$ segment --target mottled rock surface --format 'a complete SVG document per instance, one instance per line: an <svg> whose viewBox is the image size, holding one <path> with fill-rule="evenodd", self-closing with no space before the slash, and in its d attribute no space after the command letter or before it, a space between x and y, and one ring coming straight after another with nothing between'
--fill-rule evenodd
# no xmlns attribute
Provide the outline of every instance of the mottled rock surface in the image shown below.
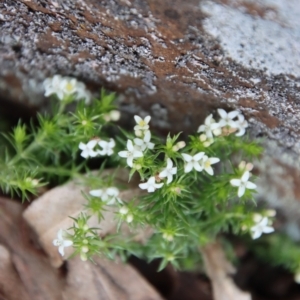
<svg viewBox="0 0 300 300"><path fill-rule="evenodd" d="M237 108L244 113L251 125L250 132L253 137L264 137L265 155L258 167L261 173L260 196L277 206L286 208L286 213L296 220L300 214L300 40L300 2L296 0L213 0L208 1L190 0L108 0L104 1L88 0L3 0L0 4L0 95L7 103L16 102L40 109L47 106L41 86L44 78L55 74L72 75L86 82L95 91L102 86L120 93L119 102L122 112L154 115L152 124L164 134L169 130L189 132L196 129L205 116L219 107L230 109ZM300 238L300 233L289 228L295 237Z"/></svg>

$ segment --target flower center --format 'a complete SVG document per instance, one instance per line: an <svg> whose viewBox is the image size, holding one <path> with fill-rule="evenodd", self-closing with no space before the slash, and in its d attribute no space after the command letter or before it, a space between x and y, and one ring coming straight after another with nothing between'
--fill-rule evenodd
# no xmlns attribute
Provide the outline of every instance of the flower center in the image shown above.
<svg viewBox="0 0 300 300"><path fill-rule="evenodd" d="M211 166L211 164L209 160L205 162L205 168L207 168Z"/></svg>
<svg viewBox="0 0 300 300"><path fill-rule="evenodd" d="M70 92L73 90L74 86L73 87L72 83L68 82L66 85L66 89L69 93Z"/></svg>

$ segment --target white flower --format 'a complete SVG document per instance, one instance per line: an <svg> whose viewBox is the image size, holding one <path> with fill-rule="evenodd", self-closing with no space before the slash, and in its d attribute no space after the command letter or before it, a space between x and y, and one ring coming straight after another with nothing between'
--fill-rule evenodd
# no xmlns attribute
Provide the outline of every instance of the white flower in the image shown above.
<svg viewBox="0 0 300 300"><path fill-rule="evenodd" d="M204 170L210 175L213 175L214 173L213 168L212 170L211 164L214 164L219 162L220 160L219 158L213 157L209 158L208 156L204 155L201 161L201 165Z"/></svg>
<svg viewBox="0 0 300 300"><path fill-rule="evenodd" d="M260 216L260 218L254 218L254 220L256 224L250 228L251 234L253 239L257 239L258 238L264 233L270 233L274 231L274 229L273 227L268 225L269 224L269 220L268 217L264 217Z"/></svg>
<svg viewBox="0 0 300 300"><path fill-rule="evenodd" d="M221 118L219 121L220 128L221 127L228 126L232 128L237 128L238 126L236 122L236 121L232 120L235 118L239 115L239 112L237 111L232 111L228 113L224 110L222 109L218 109L218 112Z"/></svg>
<svg viewBox="0 0 300 300"><path fill-rule="evenodd" d="M120 203L122 203L121 199L119 197L118 199L119 191L116 187L109 187L109 188L94 190L92 190L88 193L91 195L95 197L98 197L102 199L102 201L107 202L106 204L109 205L113 205L116 201L116 200Z"/></svg>
<svg viewBox="0 0 300 300"><path fill-rule="evenodd" d="M81 151L82 149L81 156L85 158L91 157L95 157L98 153L97 152L93 150L96 145L98 142L98 140L92 140L85 144L81 142L80 141L79 148Z"/></svg>
<svg viewBox="0 0 300 300"><path fill-rule="evenodd" d="M86 85L84 83L80 82L77 81L76 88L76 100L80 100L84 99L86 104L89 104L91 100L92 96L92 94L86 89Z"/></svg>
<svg viewBox="0 0 300 300"><path fill-rule="evenodd" d="M64 93L61 87L62 76L60 75L56 75L51 78L48 78L44 80L43 85L45 89L45 94L43 94L47 97L53 94L56 94L59 99L62 100L64 99Z"/></svg>
<svg viewBox="0 0 300 300"><path fill-rule="evenodd" d="M128 140L127 143L127 151L121 151L117 154L121 157L127 158L127 162L128 166L133 167L133 159L136 158L143 157L143 153L135 148L131 140Z"/></svg>
<svg viewBox="0 0 300 300"><path fill-rule="evenodd" d="M111 155L114 153L113 149L115 146L115 141L111 137L109 142L102 140L98 142L98 145L104 149L100 150L97 150L98 154L103 155L103 156L106 155L110 156Z"/></svg>
<svg viewBox="0 0 300 300"><path fill-rule="evenodd" d="M232 179L230 180L230 184L233 186L238 187L238 197L242 197L244 195L246 188L249 189L255 189L256 187L256 185L248 180L250 176L250 172L249 171L245 171L241 178L242 179Z"/></svg>
<svg viewBox="0 0 300 300"><path fill-rule="evenodd" d="M246 129L248 126L248 122L247 122L242 114L239 114L238 116L238 120L236 121L238 132L234 135L239 136L243 136L245 133Z"/></svg>
<svg viewBox="0 0 300 300"><path fill-rule="evenodd" d="M118 121L120 119L121 115L120 111L116 110L113 110L109 112L110 119L113 121Z"/></svg>
<svg viewBox="0 0 300 300"><path fill-rule="evenodd" d="M135 145L137 146L136 149L143 151L146 149L153 149L155 144L150 142L151 138L151 133L148 129L145 133L144 137L143 139L135 138L134 141Z"/></svg>
<svg viewBox="0 0 300 300"><path fill-rule="evenodd" d="M77 81L77 79L76 78L68 77L69 76L64 77L60 75L56 75L51 78L49 78L45 79L43 83L45 90L45 96L47 97L55 93L60 100L64 100L65 98L74 95L76 100L85 99L85 103L89 103L91 99L91 94L86 88L85 84L81 82Z"/></svg>
<svg viewBox="0 0 300 300"><path fill-rule="evenodd" d="M193 168L197 171L199 172L203 170L203 168L200 164L200 160L201 160L205 153L204 152L200 152L192 156L188 154L182 153L183 159L184 159L186 163L184 168L184 172L187 173L191 171L192 171Z"/></svg>
<svg viewBox="0 0 300 300"><path fill-rule="evenodd" d="M62 77L61 80L60 84L60 88L63 92L65 96L69 96L74 94L77 92L78 84L78 83L77 79L69 77ZM82 84L83 86L83 83Z"/></svg>
<svg viewBox="0 0 300 300"><path fill-rule="evenodd" d="M63 255L64 257L64 248L73 245L73 241L64 239L63 235L64 233L65 232L61 229L60 229L57 234L57 239L54 239L53 241L53 245L59 247L58 250L62 257Z"/></svg>
<svg viewBox="0 0 300 300"><path fill-rule="evenodd" d="M146 116L145 119L143 119L140 117L136 115L135 114L134 118L137 124L138 125L134 126L134 130L136 131L141 130L148 130L149 128L148 122L149 123L151 119L151 116Z"/></svg>
<svg viewBox="0 0 300 300"><path fill-rule="evenodd" d="M213 138L213 132L220 127L220 124L215 122L215 119L214 121L213 117L211 113L205 120L204 125L200 125L197 132L205 132L206 136L209 138ZM218 133L218 131L215 132Z"/></svg>
<svg viewBox="0 0 300 300"><path fill-rule="evenodd" d="M173 179L173 174L174 176L177 172L177 167L173 167L173 163L171 159L169 157L167 160L167 165L165 169L159 173L159 177L162 178L168 177L167 178L167 184L171 183Z"/></svg>
<svg viewBox="0 0 300 300"><path fill-rule="evenodd" d="M163 183L156 183L155 181L155 177L153 176L151 177L150 177L146 183L143 183L139 184L139 187L144 190L145 188L150 194L150 192L154 192L156 189L160 188L165 184Z"/></svg>

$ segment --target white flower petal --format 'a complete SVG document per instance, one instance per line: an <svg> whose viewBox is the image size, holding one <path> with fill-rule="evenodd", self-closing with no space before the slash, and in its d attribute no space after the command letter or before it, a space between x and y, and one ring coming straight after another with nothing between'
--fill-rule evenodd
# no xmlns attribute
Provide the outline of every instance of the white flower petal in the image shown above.
<svg viewBox="0 0 300 300"><path fill-rule="evenodd" d="M227 118L227 114L225 110L221 109L216 110L218 111L218 113L222 119L223 119Z"/></svg>
<svg viewBox="0 0 300 300"><path fill-rule="evenodd" d="M274 232L274 228L269 226L265 226L263 229L263 233L270 233Z"/></svg>
<svg viewBox="0 0 300 300"><path fill-rule="evenodd" d="M211 157L210 159L209 157L210 164L214 164L219 162L221 160L219 158Z"/></svg>
<svg viewBox="0 0 300 300"><path fill-rule="evenodd" d="M207 173L212 176L213 174L214 176L214 172L212 168L212 167L209 166L209 167L204 168Z"/></svg>
<svg viewBox="0 0 300 300"><path fill-rule="evenodd" d="M103 190L101 189L97 189L99 190L93 190L89 191L89 194L95 197L101 197L103 194Z"/></svg>
<svg viewBox="0 0 300 300"><path fill-rule="evenodd" d="M135 114L134 118L137 124L138 124L142 121L144 120L140 117L136 115Z"/></svg>
<svg viewBox="0 0 300 300"><path fill-rule="evenodd" d="M203 168L199 163L200 162L194 162L193 166L196 171L200 172L204 169Z"/></svg>
<svg viewBox="0 0 300 300"><path fill-rule="evenodd" d="M250 175L249 171L245 171L241 178L241 181L244 182L248 181L248 180L250 176Z"/></svg>
<svg viewBox="0 0 300 300"><path fill-rule="evenodd" d="M257 185L253 183L248 181L245 185L247 189L256 189L257 186L255 186Z"/></svg>
<svg viewBox="0 0 300 300"><path fill-rule="evenodd" d="M259 238L262 234L263 233L259 230L256 230L252 232L252 238L255 239Z"/></svg>
<svg viewBox="0 0 300 300"><path fill-rule="evenodd" d="M236 186L237 187L241 185L241 180L239 179L232 179L231 178L230 183L232 186Z"/></svg>
<svg viewBox="0 0 300 300"><path fill-rule="evenodd" d="M239 186L238 191L238 197L242 197L244 195L245 191L245 186L243 185L241 186Z"/></svg>
<svg viewBox="0 0 300 300"><path fill-rule="evenodd" d="M192 162L189 162L185 165L184 169L185 174L186 173L190 172L193 168L193 163Z"/></svg>
<svg viewBox="0 0 300 300"><path fill-rule="evenodd" d="M121 157L126 158L128 155L128 151L120 151L119 153L118 151L118 155Z"/></svg>
<svg viewBox="0 0 300 300"><path fill-rule="evenodd" d="M139 184L139 187L142 189L147 189L148 187L148 183L146 182L147 183L143 183Z"/></svg>
<svg viewBox="0 0 300 300"><path fill-rule="evenodd" d="M147 124L150 122L151 118L151 116L146 116L144 120Z"/></svg>
<svg viewBox="0 0 300 300"><path fill-rule="evenodd" d="M235 111L237 110L233 111L232 111L228 113L228 118L233 119L239 115L240 114L239 111Z"/></svg>
<svg viewBox="0 0 300 300"><path fill-rule="evenodd" d="M69 240L64 240L63 242L63 246L66 247L72 246L73 245L73 241Z"/></svg>
<svg viewBox="0 0 300 300"><path fill-rule="evenodd" d="M133 166L133 157L131 156L129 157L127 157L127 165L132 168Z"/></svg>
<svg viewBox="0 0 300 300"><path fill-rule="evenodd" d="M203 157L205 153L204 152L200 152L196 154L193 156L193 159L197 161L198 161Z"/></svg>
<svg viewBox="0 0 300 300"><path fill-rule="evenodd" d="M206 126L204 125L200 125L197 131L198 132L204 132L206 128Z"/></svg>
<svg viewBox="0 0 300 300"><path fill-rule="evenodd" d="M62 255L60 256L64 256L64 247L62 244L60 247L59 245L58 252Z"/></svg>
<svg viewBox="0 0 300 300"><path fill-rule="evenodd" d="M192 160L192 156L184 153L182 153L183 158L186 162L190 162Z"/></svg>

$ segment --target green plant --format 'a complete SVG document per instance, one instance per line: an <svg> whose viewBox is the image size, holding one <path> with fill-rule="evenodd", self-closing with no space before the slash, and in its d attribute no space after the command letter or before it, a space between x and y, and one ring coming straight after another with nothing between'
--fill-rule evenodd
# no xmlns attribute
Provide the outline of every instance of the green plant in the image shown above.
<svg viewBox="0 0 300 300"><path fill-rule="evenodd" d="M83 84L72 78L57 75L46 80L44 84L46 96L53 95L57 98L52 115L38 115L37 124L25 125L19 122L11 134L5 136L11 147L2 148L3 155L0 159L0 186L4 193L17 194L24 200L38 193L41 187L49 184L53 185L76 178L93 188L85 195L87 202L83 211L74 221L73 227L66 230L61 229L53 244L59 247L60 254L64 256L64 248L73 245L74 255L79 254L83 261L90 259L96 254L104 255L112 259L117 254L124 258L132 254L151 260L157 258L161 259L160 270L170 263L179 268L188 268L199 263L200 257L199 248L216 240L220 234L230 232L236 235L250 233L253 239L257 239L264 233L273 233L272 220L275 211L265 210L257 214L254 196L256 185L248 179L256 177L251 173L253 166L251 161L259 158L263 150L259 143L250 139L245 133L248 124L243 115L237 111L227 112L221 108L217 110L220 120L216 122L211 113L206 119L204 124L199 126L198 133L190 136L187 142L180 139L180 134L174 135L169 134L166 138L153 137L150 128L150 115L142 119L139 115L134 117L136 124L131 132L120 129L110 121L117 121L121 114L115 109L113 102L116 95L102 91L99 98L91 100L91 95ZM139 187L144 193L125 202L120 196L120 187L115 187L113 178L102 178L91 171L89 161L96 157L102 158L99 168L101 172L107 164L129 169L129 180L134 176L140 177ZM118 209L115 215L118 225L116 233L103 238L99 237L100 228L89 228L88 221L92 215L96 215L100 223L103 218L103 212L113 207ZM124 238L121 233L122 223L127 223L132 233L142 228L151 227L152 233L143 245L135 242L132 234ZM73 112L67 112L66 107L77 100L77 104ZM116 139L111 138L107 133L112 129L119 133Z"/></svg>

